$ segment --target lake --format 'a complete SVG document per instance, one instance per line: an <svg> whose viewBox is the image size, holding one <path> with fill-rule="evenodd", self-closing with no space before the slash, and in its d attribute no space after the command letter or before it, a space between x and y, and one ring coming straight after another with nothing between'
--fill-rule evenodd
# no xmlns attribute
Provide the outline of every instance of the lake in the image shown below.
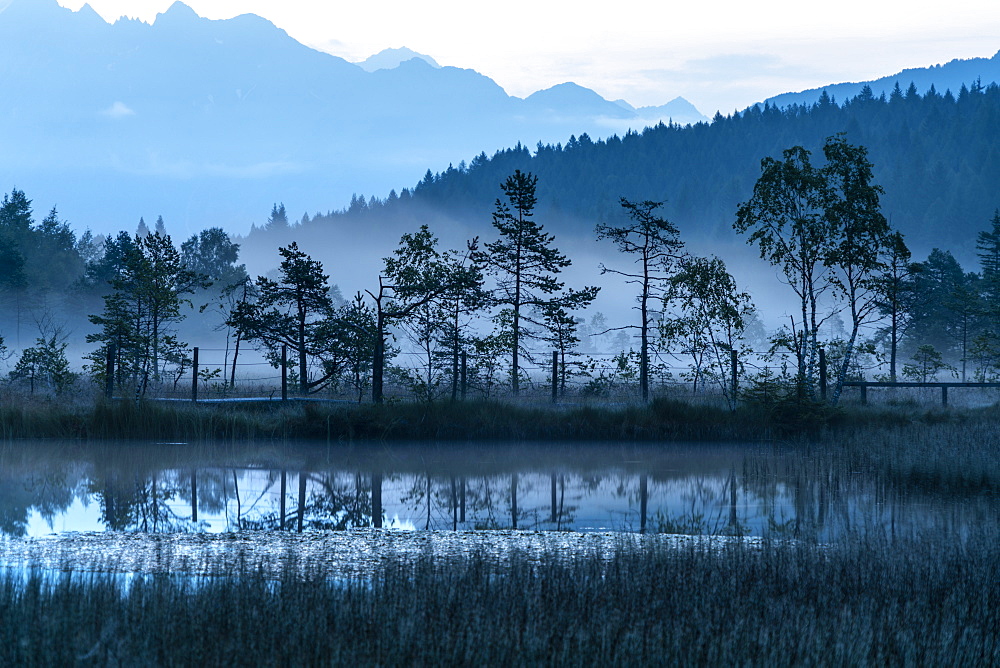
<svg viewBox="0 0 1000 668"><path fill-rule="evenodd" d="M766 444L663 445L580 444L401 445L118 443L18 441L0 446L0 533L13 538L110 531L173 534L273 531L301 532L371 528L403 530L623 532L777 537L827 541L855 534L916 535L926 531L972 532L979 523L997 524L997 505L986 499L951 500L918 491L895 492L863 471L850 471L827 454Z"/></svg>

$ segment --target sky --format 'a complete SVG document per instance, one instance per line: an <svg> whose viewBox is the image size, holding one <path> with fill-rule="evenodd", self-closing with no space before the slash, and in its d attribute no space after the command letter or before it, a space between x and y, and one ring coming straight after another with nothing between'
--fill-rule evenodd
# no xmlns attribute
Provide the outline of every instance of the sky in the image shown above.
<svg viewBox="0 0 1000 668"><path fill-rule="evenodd" d="M481 3L464 0L385 0L316 2L312 0L189 0L185 2L204 18L223 19L249 12L263 16L306 45L357 62L385 48L404 46L433 57L441 64L474 69L498 82L509 94L521 97L569 80L593 89L608 99L624 99L636 106L663 104L682 95L710 117L717 109L727 113L774 95L835 83L875 79L911 67L925 67L959 58L990 57L1000 50L1000 4L994 0L909 1L861 0L815 3L798 0L717 0L707 3L637 0L620 0L614 4L583 2L574 5L548 0L507 0L502 3ZM124 15L150 22L170 5L172 0L90 0L90 5L108 21ZM65 8L80 9L84 0L58 0Z"/></svg>

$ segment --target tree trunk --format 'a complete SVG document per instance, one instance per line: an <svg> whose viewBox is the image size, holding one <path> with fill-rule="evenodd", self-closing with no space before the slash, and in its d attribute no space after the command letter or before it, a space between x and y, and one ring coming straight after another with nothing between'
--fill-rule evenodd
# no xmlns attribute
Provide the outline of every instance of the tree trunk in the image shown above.
<svg viewBox="0 0 1000 668"><path fill-rule="evenodd" d="M649 398L649 385L648 381L649 369L648 342L648 291L648 276L644 281L643 293L641 299L641 330L640 353L640 391L643 402L647 402Z"/></svg>
<svg viewBox="0 0 1000 668"><path fill-rule="evenodd" d="M152 332L152 354L153 358L152 363L154 380L158 382L160 380L159 373L159 311L159 307L155 305L151 308Z"/></svg>
<svg viewBox="0 0 1000 668"><path fill-rule="evenodd" d="M898 318L897 305L893 303L891 316L890 347L890 382L896 382L897 378L896 370L897 366L898 329Z"/></svg>
<svg viewBox="0 0 1000 668"><path fill-rule="evenodd" d="M299 379L300 391L303 396L308 395L307 363L305 333L306 328L304 311L300 310L301 314L299 320L298 337Z"/></svg>
<svg viewBox="0 0 1000 668"><path fill-rule="evenodd" d="M857 294L857 290L852 284L849 297L851 304L851 312L852 328L851 333L841 365L836 378L835 385L831 400L831 405L836 406L839 400L848 371L853 359L855 350L855 346L862 323L862 316L857 307L858 299Z"/></svg>
<svg viewBox="0 0 1000 668"><path fill-rule="evenodd" d="M513 341L512 364L511 374L512 394L516 397L519 393L519 311L520 303L514 304L513 327Z"/></svg>
<svg viewBox="0 0 1000 668"><path fill-rule="evenodd" d="M513 309L513 343L512 366L512 394L516 397L519 393L519 328L521 297L521 281L522 275L521 256L522 244L521 237L523 226L523 217L519 211L519 226L517 252L517 259L515 265L515 291Z"/></svg>
<svg viewBox="0 0 1000 668"><path fill-rule="evenodd" d="M385 340L384 328L385 326L384 315L379 301L376 301L377 309L377 322L372 373L372 399L373 403L383 403L383 398L384 350Z"/></svg>

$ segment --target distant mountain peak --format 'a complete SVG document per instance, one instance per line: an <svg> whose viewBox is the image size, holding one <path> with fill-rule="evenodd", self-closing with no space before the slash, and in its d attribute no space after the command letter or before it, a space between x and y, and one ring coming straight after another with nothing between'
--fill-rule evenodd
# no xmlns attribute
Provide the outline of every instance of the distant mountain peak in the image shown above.
<svg viewBox="0 0 1000 668"><path fill-rule="evenodd" d="M100 18L100 15L93 8L89 3L85 3L77 12L79 14L85 16L97 17Z"/></svg>
<svg viewBox="0 0 1000 668"><path fill-rule="evenodd" d="M663 105L642 107L635 110L638 117L651 121L659 121L670 120L681 125L700 122L709 120L694 105L682 97L679 96Z"/></svg>
<svg viewBox="0 0 1000 668"><path fill-rule="evenodd" d="M168 18L172 20L182 19L187 20L197 20L201 18L194 9L184 3L180 0L175 0L165 11L157 15L156 22L164 18Z"/></svg>
<svg viewBox="0 0 1000 668"><path fill-rule="evenodd" d="M609 101L596 92L573 82L565 82L534 93L525 98L525 103L535 109L561 117L581 117L585 116L626 120L636 117L634 112L618 103Z"/></svg>
<svg viewBox="0 0 1000 668"><path fill-rule="evenodd" d="M584 96L590 98L595 97L601 97L597 93L574 82L568 81L537 91L528 97L543 98L557 95L562 96L567 96L571 95L578 96Z"/></svg>
<svg viewBox="0 0 1000 668"><path fill-rule="evenodd" d="M385 69L394 69L403 63L415 59L421 60L434 68L440 69L441 67L433 58L427 55L418 53L404 46L399 48L387 48L356 64L363 69L369 72Z"/></svg>

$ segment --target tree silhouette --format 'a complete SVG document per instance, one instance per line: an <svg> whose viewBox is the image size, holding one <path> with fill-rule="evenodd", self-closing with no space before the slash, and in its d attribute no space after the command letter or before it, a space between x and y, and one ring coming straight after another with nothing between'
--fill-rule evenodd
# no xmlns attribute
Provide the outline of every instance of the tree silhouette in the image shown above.
<svg viewBox="0 0 1000 668"><path fill-rule="evenodd" d="M609 268L601 264L601 274L610 273L625 277L627 283L639 286L639 293L636 297L640 318L639 325L630 325L625 328L640 329L640 391L644 401L649 399L649 371L650 329L652 322L651 300L664 298L678 263L683 257L683 244L680 240L678 230L671 222L656 213L663 203L649 200L634 203L623 197L619 201L629 217L629 222L613 225L598 225L596 229L597 238L610 240L621 252L634 257L633 264L639 265L632 271Z"/></svg>

